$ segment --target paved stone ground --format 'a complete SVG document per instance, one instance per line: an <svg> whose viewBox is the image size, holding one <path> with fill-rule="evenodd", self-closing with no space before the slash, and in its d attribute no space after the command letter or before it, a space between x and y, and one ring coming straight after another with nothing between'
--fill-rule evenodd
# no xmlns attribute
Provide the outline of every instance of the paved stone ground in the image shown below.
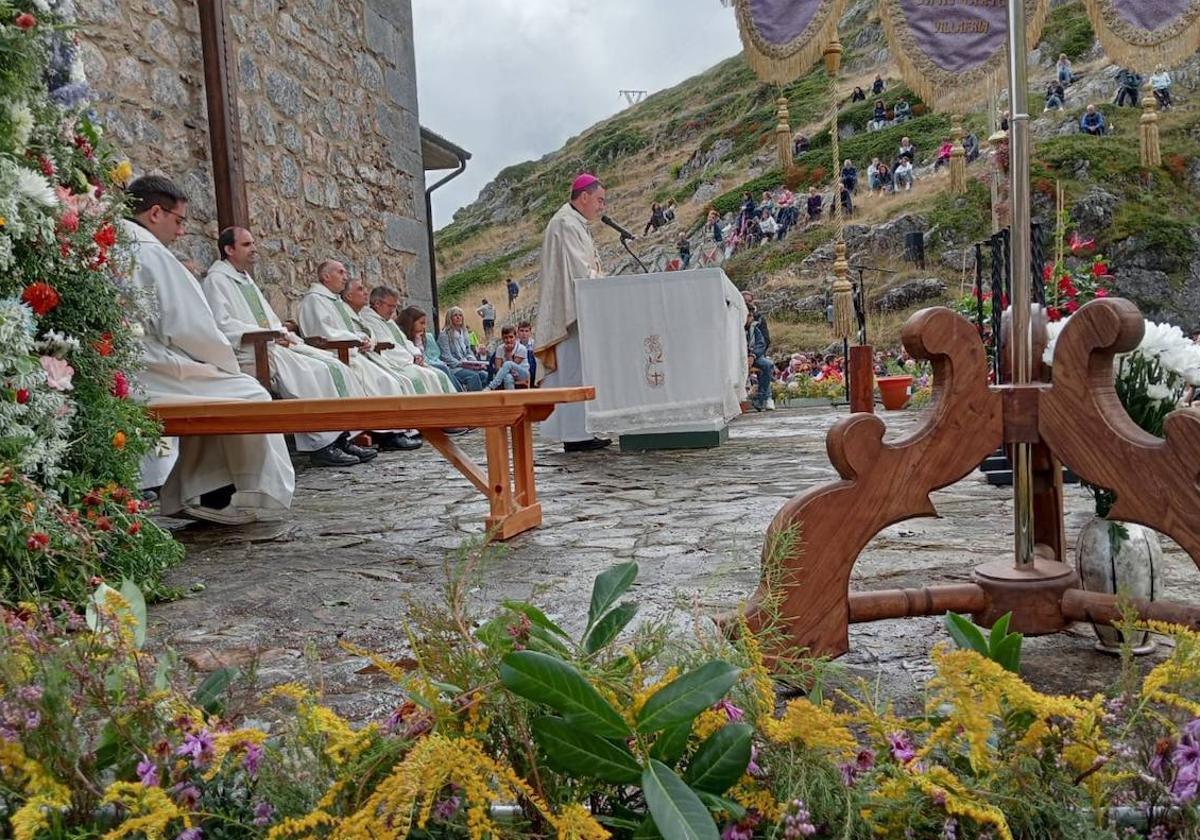
<svg viewBox="0 0 1200 840"><path fill-rule="evenodd" d="M190 595L152 608L153 635L203 671L223 663L254 664L263 683L320 676L331 702L351 718L363 719L387 713L395 694L380 676L358 673L366 663L337 646L340 639L395 657L403 651L406 604L439 598L444 563L454 558L461 544L482 534L487 501L428 446L415 453L388 453L367 466L344 470L299 467L293 509L282 520L236 529L174 523L188 557L170 580ZM845 409L802 409L743 416L731 426L729 442L717 450L624 454L614 451L567 456L550 443L537 441L537 477L545 514L544 526L510 541L471 594L481 605L530 596L569 629L582 626L593 576L614 562L635 558L642 568L634 591L645 616L729 611L756 588L764 530L783 501L811 485L837 478L825 455L824 434ZM855 568L855 588L877 589L969 580L974 565L1012 555L1011 491L989 487L977 473L933 497L941 518L913 520L888 529L873 540ZM931 672L927 654L933 642L947 637L937 617L853 626L845 677L882 675L882 687L906 708L921 702L919 686ZM1023 673L1043 690L1092 692L1110 684L1117 671L1115 659L1093 652L1091 628L1077 625L1072 632L1027 641ZM1167 552L1167 598L1200 601L1200 574L1187 556L1170 542ZM1069 541L1090 516L1090 497L1076 486L1067 490ZM892 437L912 428L919 415L905 412L884 415ZM464 448L482 461L482 433L460 439Z"/></svg>

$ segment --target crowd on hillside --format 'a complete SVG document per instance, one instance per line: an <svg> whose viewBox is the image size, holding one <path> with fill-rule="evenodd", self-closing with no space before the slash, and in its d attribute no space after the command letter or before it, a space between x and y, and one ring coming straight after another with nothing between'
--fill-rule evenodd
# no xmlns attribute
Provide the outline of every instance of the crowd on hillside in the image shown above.
<svg viewBox="0 0 1200 840"><path fill-rule="evenodd" d="M1056 64L1055 77L1047 83L1044 95L1044 112L1065 110L1070 86L1080 78L1068 57L1062 53ZM1114 77L1113 106L1139 108L1141 104L1142 91L1147 82L1142 75L1129 68L1119 68ZM1172 93L1173 81L1171 73L1160 63L1148 79L1149 87L1159 107L1166 111L1174 107ZM1079 121L1079 132L1096 136L1106 136L1112 128L1102 111L1093 103L1088 103Z"/></svg>

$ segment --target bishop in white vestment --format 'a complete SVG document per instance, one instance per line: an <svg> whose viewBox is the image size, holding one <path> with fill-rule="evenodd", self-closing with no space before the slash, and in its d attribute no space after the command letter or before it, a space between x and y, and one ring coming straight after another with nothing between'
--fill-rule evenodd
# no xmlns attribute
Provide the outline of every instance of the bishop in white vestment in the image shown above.
<svg viewBox="0 0 1200 840"><path fill-rule="evenodd" d="M604 188L594 176L583 173L572 183L571 198L552 217L545 231L541 253L540 292L537 329L539 344L535 351L539 381L543 387L570 387L583 385L583 370L577 324L574 283L576 279L602 276L599 260L589 226L603 214L605 205ZM543 435L563 442L565 451L586 451L607 446L611 441L592 437L586 430L586 403L561 403L540 427Z"/></svg>
<svg viewBox="0 0 1200 840"><path fill-rule="evenodd" d="M144 367L136 376L141 398L149 402L174 402L224 400L270 400L270 396L255 379L242 373L233 349L226 337L219 331L198 282L167 247L182 231L187 208L186 196L172 182L161 176L144 176L128 186L134 221L121 221L135 264L132 281L150 299L142 336ZM256 509L289 508L295 485L294 472L282 435L185 436L178 443L178 456L160 491L160 511L230 524L253 521ZM227 505L211 503L202 495L219 495L231 485L234 489Z"/></svg>

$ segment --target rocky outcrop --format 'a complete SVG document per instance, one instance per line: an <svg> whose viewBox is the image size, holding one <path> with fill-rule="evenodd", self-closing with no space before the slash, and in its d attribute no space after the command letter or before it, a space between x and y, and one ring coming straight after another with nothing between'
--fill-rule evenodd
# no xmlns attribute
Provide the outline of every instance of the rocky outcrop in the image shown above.
<svg viewBox="0 0 1200 840"><path fill-rule="evenodd" d="M704 172L721 161L730 154L734 147L733 140L726 138L717 139L705 152L697 149L692 156L680 169L678 179L685 181L690 179L696 175Z"/></svg>
<svg viewBox="0 0 1200 840"><path fill-rule="evenodd" d="M937 278L923 278L904 282L889 289L872 301L872 306L884 312L905 310L923 302L942 298L946 292L946 284Z"/></svg>

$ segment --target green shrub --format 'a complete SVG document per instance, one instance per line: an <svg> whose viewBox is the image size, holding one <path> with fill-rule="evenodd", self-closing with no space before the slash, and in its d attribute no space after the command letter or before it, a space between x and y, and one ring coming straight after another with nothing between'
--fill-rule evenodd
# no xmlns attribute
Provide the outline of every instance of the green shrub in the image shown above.
<svg viewBox="0 0 1200 840"><path fill-rule="evenodd" d="M1082 2L1075 0L1051 10L1047 20L1041 45L1045 54L1056 62L1058 55L1065 53L1071 60L1079 59L1091 49L1095 41L1095 34Z"/></svg>
<svg viewBox="0 0 1200 840"><path fill-rule="evenodd" d="M506 279L511 263L538 247L538 244L528 244L518 249L473 267L449 276L439 284L439 300L445 305L456 303L470 290L477 287L491 285Z"/></svg>

